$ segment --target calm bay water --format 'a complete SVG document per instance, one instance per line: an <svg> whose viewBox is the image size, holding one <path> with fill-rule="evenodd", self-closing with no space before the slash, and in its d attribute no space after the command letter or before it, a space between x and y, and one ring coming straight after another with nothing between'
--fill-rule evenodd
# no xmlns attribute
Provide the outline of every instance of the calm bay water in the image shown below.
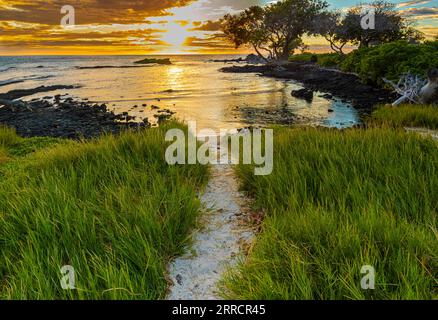
<svg viewBox="0 0 438 320"><path fill-rule="evenodd" d="M139 118L147 117L152 118L156 110L152 111L150 106L154 105L175 111L178 118L188 121L196 120L199 128L225 129L240 128L249 124L264 125L268 122L272 123L272 117L268 121L264 114L281 110L282 114L293 114L304 118L306 122L337 127L347 127L358 123L359 119L356 111L348 105L339 101L327 100L316 95L313 102L309 103L291 96L291 91L302 87L292 81L273 79L250 74L231 74L218 72L220 68L227 65L208 61L212 59L229 59L237 56L170 56L173 65L158 65L135 68L119 68L121 67L134 66L134 62L145 57L131 56L90 56L0 57L0 94L15 89L28 89L43 85L80 85L77 89L63 90L26 97L25 100L68 93L72 98L85 99L99 103L106 103L110 109L120 112L128 111ZM102 66L113 67L94 69ZM330 114L329 109L335 110ZM12 82L25 80L19 83ZM146 103L148 107L141 106ZM138 108L133 109L135 104Z"/></svg>

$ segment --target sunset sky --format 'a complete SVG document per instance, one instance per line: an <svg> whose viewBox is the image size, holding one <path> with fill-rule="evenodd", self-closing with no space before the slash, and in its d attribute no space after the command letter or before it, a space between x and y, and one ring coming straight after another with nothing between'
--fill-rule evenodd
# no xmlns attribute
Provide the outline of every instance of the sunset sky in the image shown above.
<svg viewBox="0 0 438 320"><path fill-rule="evenodd" d="M92 0L0 0L0 55L65 54L140 54L237 53L218 33L218 19L227 13L236 13L249 6L267 4L270 0ZM438 34L438 0L394 0L403 14L416 21L417 27L430 37ZM60 11L65 4L75 7L76 26L64 28L59 25L63 15ZM357 0L328 0L332 8L343 9L356 4ZM315 50L322 50L326 45L321 39L312 38L305 41Z"/></svg>

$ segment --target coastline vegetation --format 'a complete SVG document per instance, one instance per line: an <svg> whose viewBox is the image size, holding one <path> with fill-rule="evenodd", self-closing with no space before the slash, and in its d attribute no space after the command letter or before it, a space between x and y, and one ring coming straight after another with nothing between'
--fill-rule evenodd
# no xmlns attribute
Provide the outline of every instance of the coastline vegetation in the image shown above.
<svg viewBox="0 0 438 320"><path fill-rule="evenodd" d="M349 129L344 131L316 128L277 128L275 138L275 167L272 176L253 176L252 166L239 165L236 170L242 184L242 188L253 197L255 209L266 213L260 233L246 261L228 275L224 283L224 294L226 298L239 299L430 299L437 297L436 287L438 252L437 230L438 194L438 143L429 138L423 138L416 134L406 134L404 130L375 125L365 129ZM361 268L366 265L372 265L376 271L376 290L363 290L361 286Z"/></svg>
<svg viewBox="0 0 438 320"><path fill-rule="evenodd" d="M208 177L208 167L199 165L189 166L168 166L164 158L166 146L164 135L169 126L187 129L178 123L171 122L153 130L128 131L116 136L108 135L94 140L76 141L46 138L18 138L12 129L0 128L0 149L5 159L0 164L0 299L160 299L165 297L168 284L166 277L166 266L173 257L182 253L183 247L188 242L189 234L196 222L200 209L197 193L204 185ZM60 267L71 264L75 269L77 290L62 290L60 283L62 276Z"/></svg>
<svg viewBox="0 0 438 320"><path fill-rule="evenodd" d="M373 83L384 86L383 78L397 81L402 74L409 72L425 77L428 69L438 67L438 41L427 41L421 44L410 44L405 41L398 41L367 48L362 48L354 51L346 56L340 64L340 70L357 73L365 83Z"/></svg>
<svg viewBox="0 0 438 320"><path fill-rule="evenodd" d="M293 62L297 61L304 62L315 62L322 67L338 67L341 71L357 73L364 83L376 84L383 87L385 86L383 78L396 81L405 73L410 72L425 77L428 70L438 65L438 41L427 41L421 44L410 44L405 41L397 41L372 47L362 48L355 50L348 54L343 55L336 53L320 54L304 53L290 56L289 61Z"/></svg>

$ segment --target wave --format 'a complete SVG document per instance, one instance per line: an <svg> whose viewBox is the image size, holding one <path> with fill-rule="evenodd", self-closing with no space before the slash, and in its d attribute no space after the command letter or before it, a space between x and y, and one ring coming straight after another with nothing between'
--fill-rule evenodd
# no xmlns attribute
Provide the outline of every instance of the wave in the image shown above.
<svg viewBox="0 0 438 320"><path fill-rule="evenodd" d="M15 69L17 67L9 67L5 69L0 69L0 72L5 72L12 69Z"/></svg>
<svg viewBox="0 0 438 320"><path fill-rule="evenodd" d="M9 79L7 80L0 81L0 88L1 86L5 86L7 85L20 83L26 81L22 79Z"/></svg>
<svg viewBox="0 0 438 320"><path fill-rule="evenodd" d="M53 77L52 75L42 76L34 75L30 75L32 76L28 76L21 78L13 78L5 80L1 80L0 83L0 87L8 85L21 83L30 80L44 80Z"/></svg>

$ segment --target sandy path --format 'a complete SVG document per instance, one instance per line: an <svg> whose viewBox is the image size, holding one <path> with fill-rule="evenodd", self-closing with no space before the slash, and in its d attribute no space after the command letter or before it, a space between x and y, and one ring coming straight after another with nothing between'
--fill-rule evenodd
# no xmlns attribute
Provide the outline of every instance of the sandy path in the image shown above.
<svg viewBox="0 0 438 320"><path fill-rule="evenodd" d="M193 245L187 254L176 259L169 267L169 276L174 285L170 289L167 300L220 300L217 284L222 278L225 271L236 264L242 251L242 245L251 242L254 235L251 229L243 225L242 218L247 202L245 197L238 190L238 185L232 165L214 165L209 183L201 200L207 212L202 218L203 229L196 232L193 238Z"/></svg>

